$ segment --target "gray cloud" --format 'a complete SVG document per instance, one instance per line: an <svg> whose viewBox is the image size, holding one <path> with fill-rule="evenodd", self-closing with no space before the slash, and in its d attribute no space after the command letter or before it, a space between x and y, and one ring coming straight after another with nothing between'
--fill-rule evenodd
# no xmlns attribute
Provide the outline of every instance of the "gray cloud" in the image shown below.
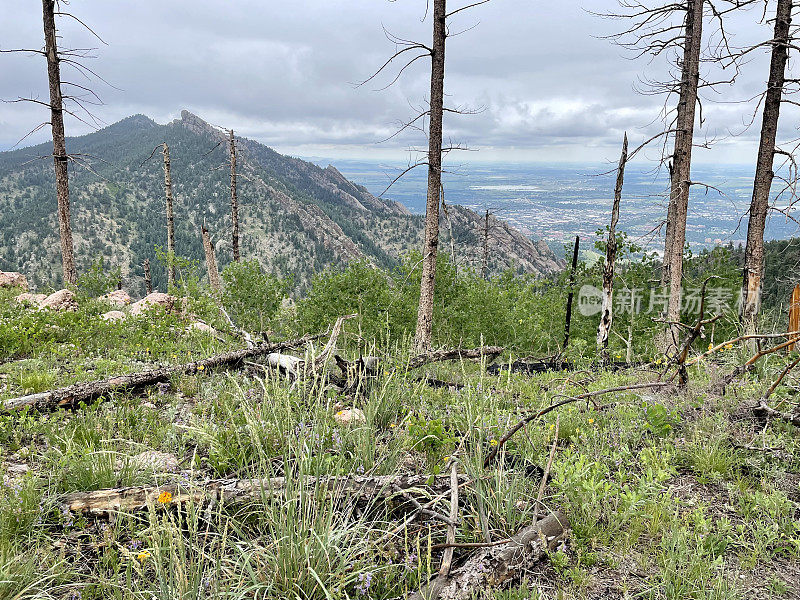
<svg viewBox="0 0 800 600"><path fill-rule="evenodd" d="M290 3L244 0L233 2L174 0L168 2L117 0L75 0L68 8L89 24L110 44L99 47L90 65L115 87L96 82L92 84L106 103L94 111L107 124L139 111L164 123L186 107L217 124L227 126L285 152L334 156L402 156L404 148L425 143L418 131L375 145L426 100L428 85L425 60L418 61L388 90L374 91L390 81L396 69L360 88L352 84L368 77L394 50L382 32L382 25L398 36L428 41L430 20L422 22L425 1L343 0L300 0ZM589 13L615 10L616 0L564 0L560 2L496 0L462 15L452 24L452 33L473 28L448 41L446 90L450 104L483 108L477 115L447 116L447 135L480 151L470 157L558 160L603 160L615 155L623 131L628 131L633 143L657 132L662 100L633 91L638 78L664 78L664 61L630 60L629 55L603 38L621 25ZM762 88L767 59L760 55L746 65L735 86L704 101L705 135L719 140L715 149L697 153L699 161L751 161L757 139L754 129L732 138L749 118L746 106L718 102L753 96ZM47 98L45 69L41 57L2 54L0 58L0 97L8 99L26 95ZM41 46L41 14L36 4L0 0L5 19L0 22L0 48ZM47 115L38 107L0 103L0 148L8 148ZM754 12L738 16L730 25L740 44L766 35ZM95 46L99 43L72 21L61 22L62 44L77 47ZM68 124L70 134L86 133L87 127L71 119ZM785 119L785 137L794 137L791 119ZM30 139L46 140L45 131Z"/></svg>

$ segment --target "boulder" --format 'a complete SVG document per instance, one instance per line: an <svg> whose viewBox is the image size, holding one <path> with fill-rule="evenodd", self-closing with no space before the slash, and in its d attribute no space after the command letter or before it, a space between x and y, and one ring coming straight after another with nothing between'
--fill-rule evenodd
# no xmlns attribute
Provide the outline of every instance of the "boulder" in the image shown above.
<svg viewBox="0 0 800 600"><path fill-rule="evenodd" d="M174 472L179 470L179 459L173 454L150 450L143 452L130 458L130 464L136 468L152 472Z"/></svg>
<svg viewBox="0 0 800 600"><path fill-rule="evenodd" d="M76 311L78 308L74 293L68 289L62 289L46 297L40 304L40 308L48 309L58 311Z"/></svg>
<svg viewBox="0 0 800 600"><path fill-rule="evenodd" d="M159 292L153 292L144 298L132 304L130 310L130 314L135 315L140 315L156 307L161 307L164 311L168 312L172 311L175 306L176 298L168 294Z"/></svg>
<svg viewBox="0 0 800 600"><path fill-rule="evenodd" d="M25 276L18 272L6 272L0 271L0 287L20 287L27 291L28 288L28 284Z"/></svg>
<svg viewBox="0 0 800 600"><path fill-rule="evenodd" d="M48 297L44 294L36 294L28 292L25 292L15 297L15 302L22 304L28 304L38 306Z"/></svg>
<svg viewBox="0 0 800 600"><path fill-rule="evenodd" d="M362 425L366 423L366 418L362 410L355 408L351 408L345 409L339 411L334 414L334 419L336 423L343 426Z"/></svg>
<svg viewBox="0 0 800 600"><path fill-rule="evenodd" d="M112 310L101 315L100 318L106 321L113 321L111 322L121 321L126 318L126 314L121 311L116 310Z"/></svg>
<svg viewBox="0 0 800 600"><path fill-rule="evenodd" d="M115 290L108 293L101 297L101 299L110 303L118 307L122 307L127 305L131 303L131 299L129 295L123 290Z"/></svg>
<svg viewBox="0 0 800 600"><path fill-rule="evenodd" d="M213 327L202 321L194 321L189 325L188 329L191 331L197 331L211 335L215 335L216 331Z"/></svg>

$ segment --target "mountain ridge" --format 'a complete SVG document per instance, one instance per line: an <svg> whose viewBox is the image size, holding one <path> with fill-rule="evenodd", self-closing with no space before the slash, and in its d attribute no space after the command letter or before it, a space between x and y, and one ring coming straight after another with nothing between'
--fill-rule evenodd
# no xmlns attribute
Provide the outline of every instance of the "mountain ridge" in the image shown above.
<svg viewBox="0 0 800 600"><path fill-rule="evenodd" d="M164 266L155 263L153 247L165 244L163 208L163 172L159 154L152 150L165 141L170 145L176 216L176 252L202 263L203 252L198 231L204 223L213 234L222 267L231 260L228 236L230 221L227 133L184 109L180 117L162 126L143 114L133 115L95 132L66 140L68 151L75 156L70 169L73 231L78 264L84 271L93 258L101 255L107 265L121 267L127 287L141 288L139 264L148 257L154 267L154 285L164 287ZM330 265L339 266L360 258L384 267L395 264L401 253L421 247L424 218L410 213L401 203L371 195L366 188L348 180L334 165L323 167L280 153L251 139L236 137L242 255L257 259L270 271L281 276L292 276L297 287L307 286L314 273ZM4 224L0 237L0 269L25 271L40 286L58 279L60 267L52 167L46 159L51 151L48 143L0 153L0 209ZM493 234L492 271L513 267L522 272L544 274L564 265L545 245L535 243L513 227L496 220L491 226L500 224L501 236ZM451 223L442 222L442 251L455 245L457 259L477 264L483 216L460 206L447 206Z"/></svg>

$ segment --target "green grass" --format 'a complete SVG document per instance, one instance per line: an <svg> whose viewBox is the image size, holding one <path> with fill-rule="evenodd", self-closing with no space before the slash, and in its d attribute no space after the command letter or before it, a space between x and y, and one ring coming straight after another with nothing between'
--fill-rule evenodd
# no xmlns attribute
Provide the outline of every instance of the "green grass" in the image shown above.
<svg viewBox="0 0 800 600"><path fill-rule="evenodd" d="M358 504L342 493L326 494L294 484L297 475L439 473L458 448L462 470L477 480L463 492L458 542L483 541L482 513L494 540L509 536L530 522L540 479L526 475L524 465L545 466L558 422L557 450L544 500L547 507L564 509L573 527L567 547L527 575L526 585L494 593L496 599L618 597L664 599L745 599L756 588L766 597L789 597L797 583L779 567L784 560L796 563L800 554L800 445L796 428L777 422L761 423L742 416L741 407L763 391L774 368L758 371L724 397L707 393L712 376L702 366L691 370L691 390L675 394L620 393L602 398L602 411L587 403L575 403L532 423L508 442L499 462L484 470L483 459L493 443L528 410L541 408L557 397L640 381L642 374L596 372L487 376L478 365L456 363L431 369L438 377L464 383L460 391L428 388L400 368L387 369L356 404L366 415L365 425L338 426L333 414L353 400L313 385L286 381L257 369L180 376L166 389L151 388L140 395L115 394L91 406L49 414L25 413L0 416L0 455L3 484L0 494L0 598L114 599L283 598L396 598L416 589L439 567L440 553L429 546L444 541L445 529L433 521L420 521L387 541L385 536L402 518L391 503ZM103 307L89 302L71 316L19 310L0 293L0 339L7 340L0 369L0 398L209 355L239 345L188 331L182 317L157 314L119 324L98 322ZM291 484L278 500L262 498L246 504L189 505L108 519L60 513L56 501L62 493L150 483L286 474ZM147 449L171 453L181 459L181 473L155 473L130 459ZM744 450L763 444L780 452ZM401 343L392 352L398 357L410 352Z"/></svg>

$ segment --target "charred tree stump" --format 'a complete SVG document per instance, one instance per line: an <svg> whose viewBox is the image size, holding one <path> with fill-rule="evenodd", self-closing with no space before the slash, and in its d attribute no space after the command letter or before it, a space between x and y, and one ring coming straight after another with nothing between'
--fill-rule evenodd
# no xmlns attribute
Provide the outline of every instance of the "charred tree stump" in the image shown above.
<svg viewBox="0 0 800 600"><path fill-rule="evenodd" d="M418 592L410 596L410 600L433 600L439 598L446 600L467 600L480 596L481 592L520 580L522 574L539 561L550 551L555 549L569 534L569 521L562 512L554 512L547 517L521 531L504 544L498 544L479 550L459 567L452 569L447 578L438 577Z"/></svg>

